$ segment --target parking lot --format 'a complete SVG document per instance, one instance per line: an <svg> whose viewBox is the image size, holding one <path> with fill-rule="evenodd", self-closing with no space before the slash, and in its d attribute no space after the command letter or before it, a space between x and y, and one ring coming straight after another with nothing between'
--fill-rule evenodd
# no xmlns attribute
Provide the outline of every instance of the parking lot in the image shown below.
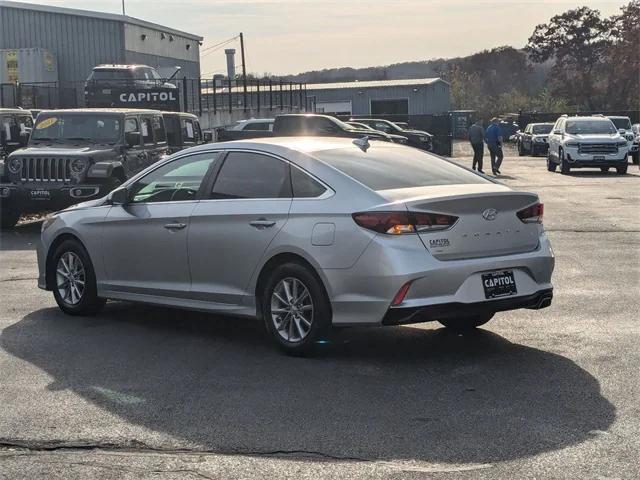
<svg viewBox="0 0 640 480"><path fill-rule="evenodd" d="M41 225L25 223L0 237L0 478L318 478L636 478L640 469L640 338L638 298L640 283L640 171L632 164L626 177L592 170L576 171L567 176L546 171L544 158L518 157L510 149L501 169L503 182L515 188L538 193L545 204L545 225L556 253L555 298L551 308L501 313L474 334L455 335L433 324L365 329L344 329L314 358L291 358L277 352L257 322L111 301L99 316L88 318L66 316L59 311L51 294L36 288L35 246ZM466 150L460 147L455 161L470 166Z"/></svg>

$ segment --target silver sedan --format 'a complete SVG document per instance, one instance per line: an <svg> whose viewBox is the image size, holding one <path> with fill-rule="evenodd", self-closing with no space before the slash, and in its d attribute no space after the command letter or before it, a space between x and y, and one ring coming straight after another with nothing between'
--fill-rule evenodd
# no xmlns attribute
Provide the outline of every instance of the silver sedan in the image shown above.
<svg viewBox="0 0 640 480"><path fill-rule="evenodd" d="M318 137L314 138L276 138L204 145L180 152L148 168L103 199L80 204L55 214L44 221L38 255L40 288L52 290L60 309L72 315L97 313L109 298L263 319L275 342L289 353L306 353L334 326L361 325L393 325L437 320L447 327L460 330L474 328L488 322L496 312L521 308L538 309L551 305L554 256L542 225L543 207L536 194L519 192L429 153L396 144L373 141Z"/></svg>

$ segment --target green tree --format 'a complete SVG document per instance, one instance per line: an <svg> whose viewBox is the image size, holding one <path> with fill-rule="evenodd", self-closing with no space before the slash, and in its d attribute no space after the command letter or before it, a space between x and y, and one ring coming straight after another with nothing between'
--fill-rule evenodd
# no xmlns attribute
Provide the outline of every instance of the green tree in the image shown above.
<svg viewBox="0 0 640 480"><path fill-rule="evenodd" d="M593 110L598 102L596 90L597 78L596 72L601 70L607 59L608 50L612 43L610 36L611 28L611 20L602 19L599 11L585 6L552 17L548 24L537 25L525 48L533 62L541 63L550 60L556 60L551 72L553 92L564 96L573 104Z"/></svg>

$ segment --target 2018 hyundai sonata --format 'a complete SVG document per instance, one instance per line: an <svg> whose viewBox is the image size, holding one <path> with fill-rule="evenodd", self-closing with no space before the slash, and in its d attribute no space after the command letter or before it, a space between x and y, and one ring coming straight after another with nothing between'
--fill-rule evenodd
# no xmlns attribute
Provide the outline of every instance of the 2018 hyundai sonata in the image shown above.
<svg viewBox="0 0 640 480"><path fill-rule="evenodd" d="M261 318L277 343L288 352L307 352L332 325L392 325L436 320L453 329L474 328L487 322L496 312L520 308L540 309L551 304L554 255L542 226L543 207L535 194L519 192L424 151L386 142L318 137L312 138L279 138L211 144L182 151L150 167L101 200L91 201L60 212L44 221L38 255L40 288L51 289L60 308L71 315L95 314L109 298Z"/></svg>

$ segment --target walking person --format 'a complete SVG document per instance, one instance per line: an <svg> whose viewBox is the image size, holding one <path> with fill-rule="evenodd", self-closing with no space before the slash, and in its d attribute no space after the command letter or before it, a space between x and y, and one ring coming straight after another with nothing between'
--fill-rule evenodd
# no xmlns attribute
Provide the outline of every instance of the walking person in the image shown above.
<svg viewBox="0 0 640 480"><path fill-rule="evenodd" d="M499 125L499 119L495 117L491 119L491 125L486 129L485 138L490 154L491 160L492 171L494 175L500 174L500 167L503 160L503 155L502 146L503 140Z"/></svg>
<svg viewBox="0 0 640 480"><path fill-rule="evenodd" d="M484 144L485 132L482 124L482 120L478 119L469 129L468 134L468 139L473 149L474 153L472 169L477 171L484 174L483 167Z"/></svg>

